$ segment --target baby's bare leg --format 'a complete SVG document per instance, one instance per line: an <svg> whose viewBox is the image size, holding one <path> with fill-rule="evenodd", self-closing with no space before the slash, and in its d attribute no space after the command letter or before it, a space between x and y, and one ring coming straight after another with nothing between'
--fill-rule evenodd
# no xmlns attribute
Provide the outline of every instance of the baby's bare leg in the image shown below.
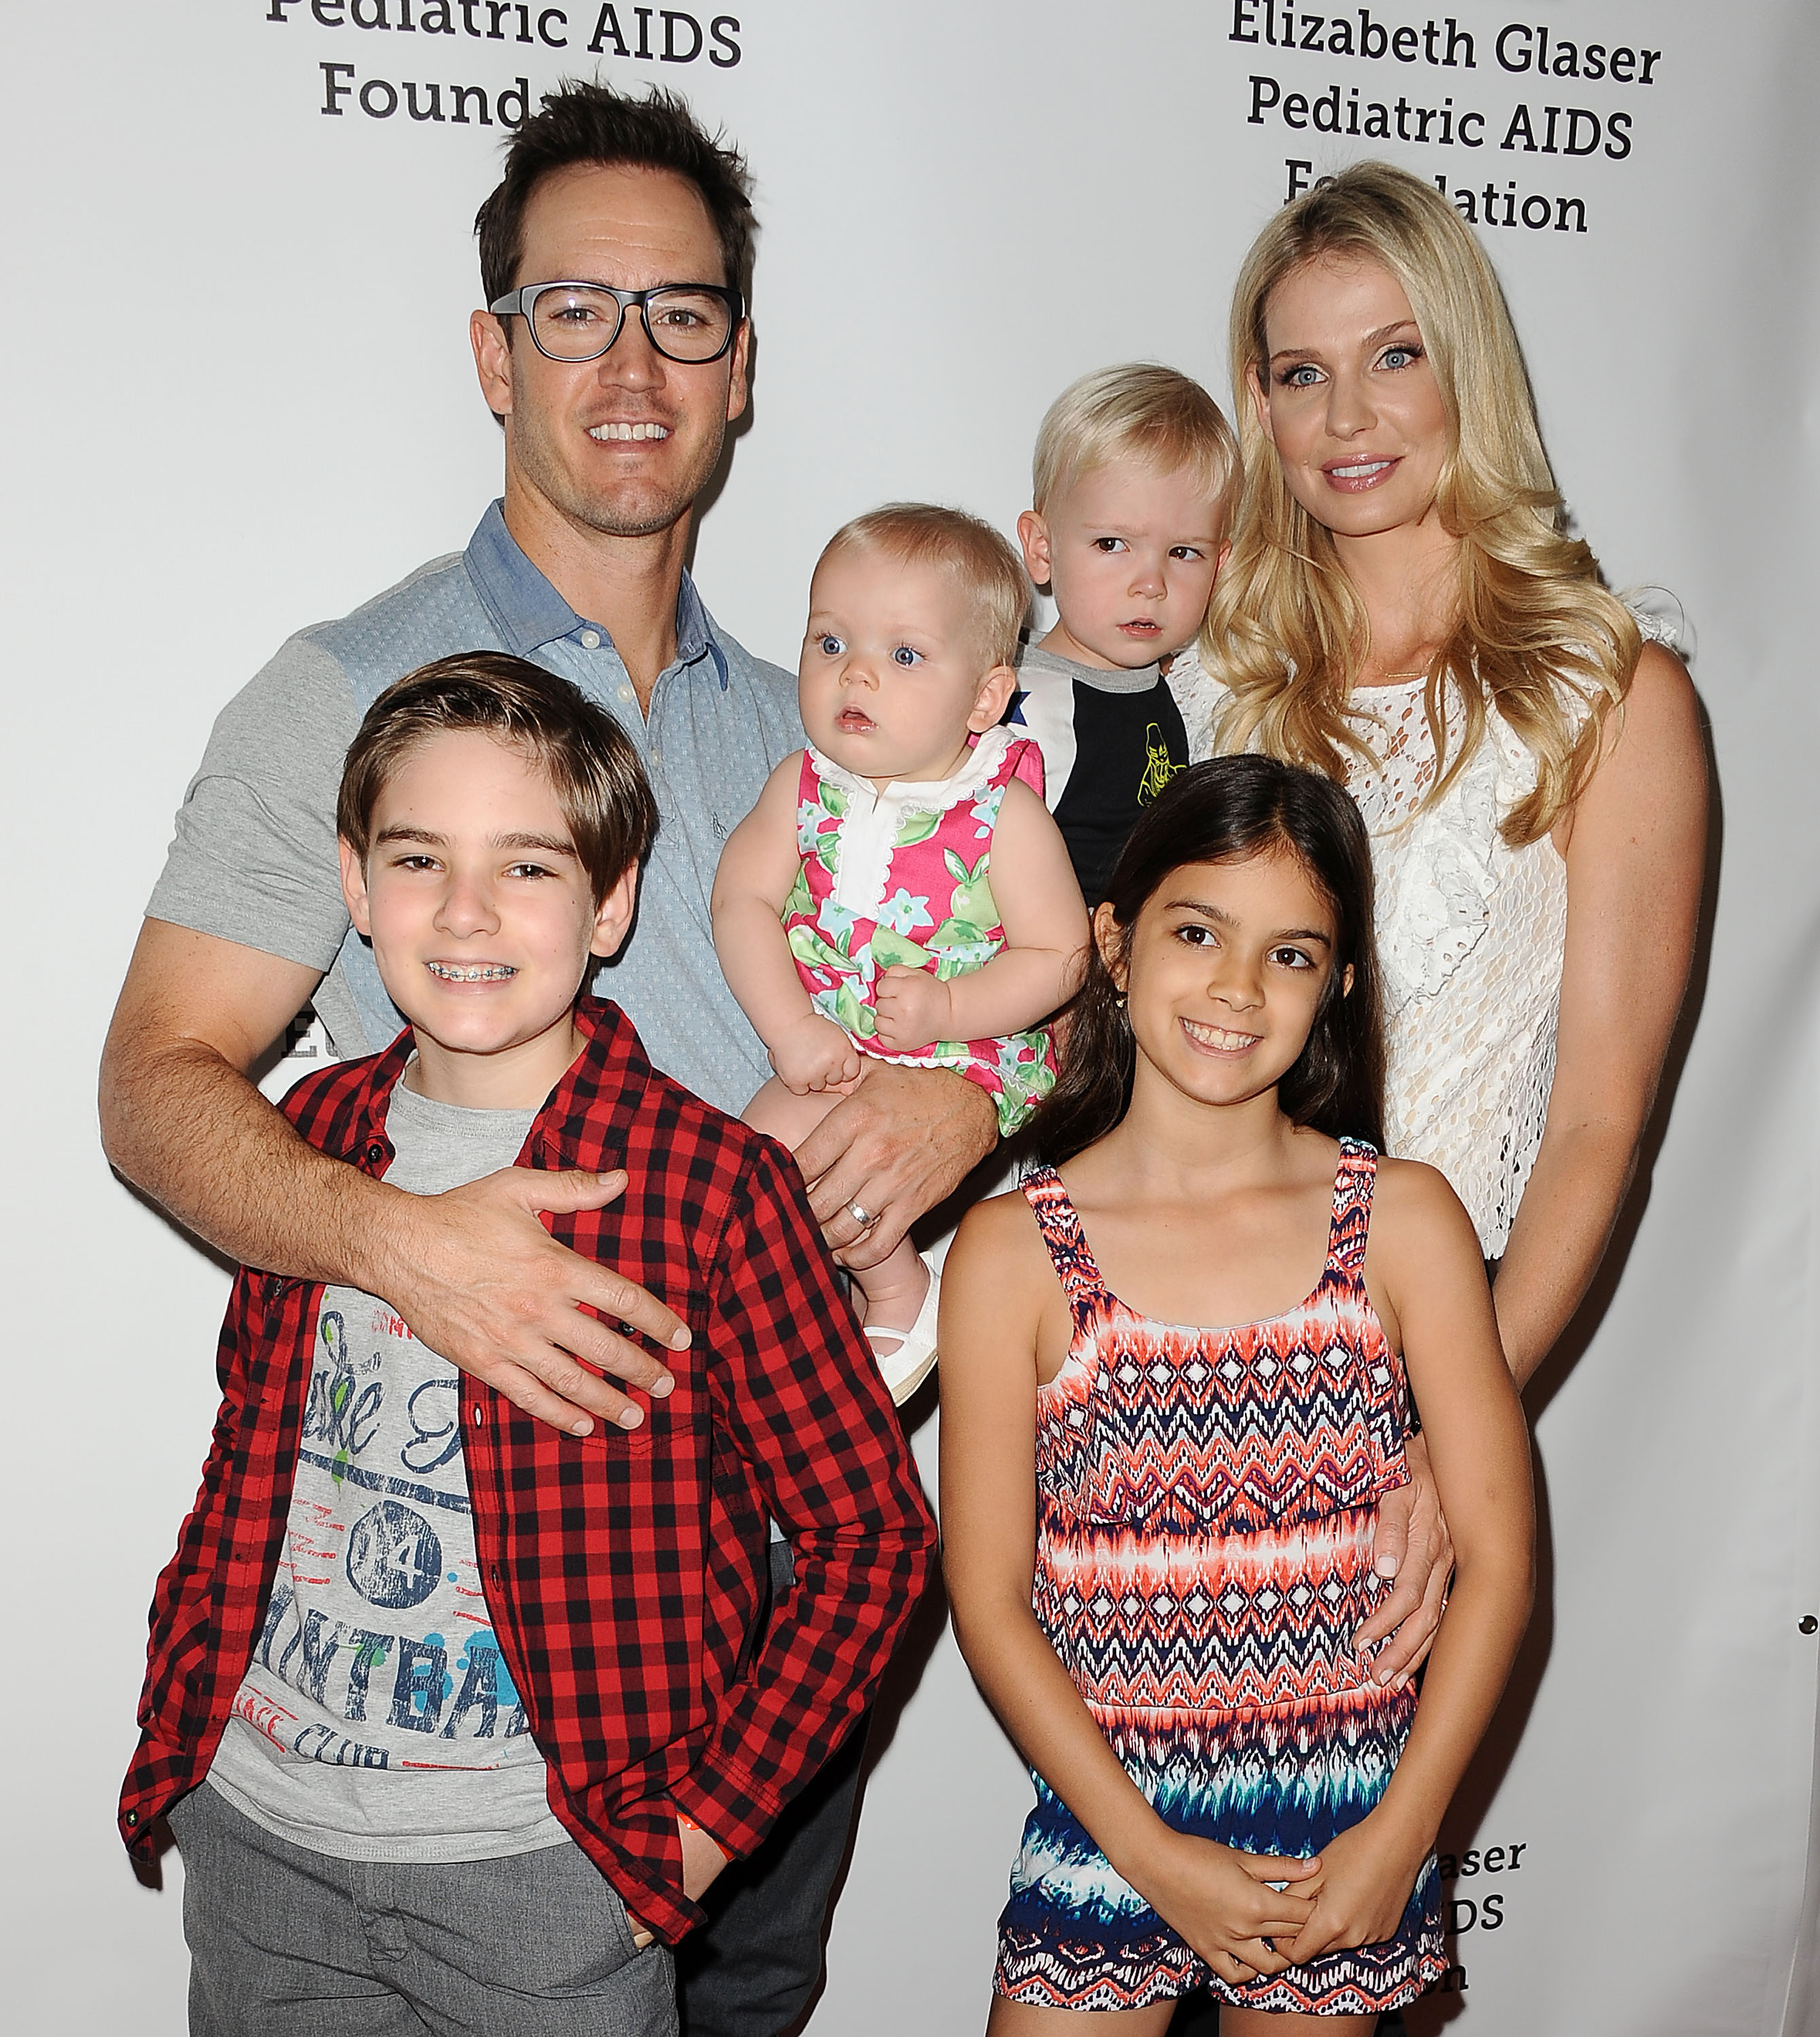
<svg viewBox="0 0 1820 2037"><path fill-rule="evenodd" d="M907 1236L884 1261L853 1276L863 1301L862 1319L869 1328L881 1331L908 1331L915 1323L928 1286L929 1272ZM832 1108L857 1084L805 1095L795 1094L774 1075L764 1084L742 1113L745 1123L787 1143L794 1153Z"/></svg>
<svg viewBox="0 0 1820 2037"><path fill-rule="evenodd" d="M850 1092L850 1087L800 1095L789 1090L780 1079L772 1075L753 1096L742 1113L744 1123L782 1141L794 1152L833 1106Z"/></svg>

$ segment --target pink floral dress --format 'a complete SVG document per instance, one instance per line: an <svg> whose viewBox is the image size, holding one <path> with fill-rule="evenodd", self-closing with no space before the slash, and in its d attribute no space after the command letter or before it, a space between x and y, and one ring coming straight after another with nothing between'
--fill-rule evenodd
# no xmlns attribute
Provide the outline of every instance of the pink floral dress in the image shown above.
<svg viewBox="0 0 1820 2037"><path fill-rule="evenodd" d="M979 969L1005 948L1004 931L989 880L993 834L1007 784L1019 776L1040 795L1043 769L1036 744L997 727L982 735L960 771L943 782L893 782L882 793L810 746L802 753L798 814L799 877L784 907L783 925L800 977L817 1012L842 1026L862 1053L905 1065L952 1069L979 1084L994 1098L1003 1135L1018 1128L1053 1085L1055 1069L1047 1027L995 1039L938 1042L912 1053L892 1053L877 1045L874 998L879 972L897 965L923 968L944 981Z"/></svg>

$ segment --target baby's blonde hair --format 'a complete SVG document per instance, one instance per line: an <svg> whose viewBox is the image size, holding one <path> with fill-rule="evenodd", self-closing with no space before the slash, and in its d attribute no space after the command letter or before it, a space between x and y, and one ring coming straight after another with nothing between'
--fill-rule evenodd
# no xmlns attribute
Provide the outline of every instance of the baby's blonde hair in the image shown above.
<svg viewBox="0 0 1820 2037"><path fill-rule="evenodd" d="M1131 363L1103 368L1079 378L1055 399L1039 427L1033 460L1033 508L1041 515L1059 490L1117 459L1138 459L1162 474L1187 467L1202 481L1210 500L1223 503L1239 467L1239 448L1230 425L1214 399L1199 384L1176 370L1154 364Z"/></svg>
<svg viewBox="0 0 1820 2037"><path fill-rule="evenodd" d="M893 502L870 511L845 524L828 541L817 566L840 550L859 547L879 551L908 564L938 565L959 583L975 610L973 621L985 670L1014 663L1030 590L1018 556L1002 535L982 520L959 509L915 502Z"/></svg>
<svg viewBox="0 0 1820 2037"><path fill-rule="evenodd" d="M1325 256L1375 263L1390 272L1407 294L1444 405L1452 440L1438 479L1435 503L1444 528L1459 542L1456 625L1428 669L1425 706L1441 767L1427 800L1438 800L1484 737L1487 710L1494 707L1536 758L1535 787L1500 818L1504 839L1513 847L1540 839L1577 796L1596 758L1607 716L1626 697L1641 643L1634 618L1599 582L1594 554L1565 531L1563 505L1544 452L1519 345L1492 265L1452 205L1427 182L1380 161L1352 164L1277 214L1255 240L1237 279L1230 320L1230 353L1244 476L1232 554L1216 586L1202 637L1203 663L1232 694L1216 732L1221 750L1255 749L1345 779L1347 758L1369 754L1344 716L1348 690L1370 651L1366 611L1335 554L1331 535L1295 501L1257 416L1251 384L1268 388L1267 306L1273 290L1293 271ZM1460 702L1459 728L1448 728L1449 679Z"/></svg>

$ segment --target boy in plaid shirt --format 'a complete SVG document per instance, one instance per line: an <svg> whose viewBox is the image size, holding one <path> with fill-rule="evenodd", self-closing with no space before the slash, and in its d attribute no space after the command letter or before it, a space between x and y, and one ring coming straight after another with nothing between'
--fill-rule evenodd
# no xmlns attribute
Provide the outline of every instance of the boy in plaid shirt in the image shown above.
<svg viewBox="0 0 1820 2037"><path fill-rule="evenodd" d="M155 1596L141 1740L120 1804L122 1835L141 1854L168 1812L185 1861L192 2031L289 2028L297 2014L352 2033L485 2029L500 2037L640 2037L675 2028L668 1946L701 1918L697 1900L727 1858L745 1855L860 1718L926 1578L935 1537L904 1441L787 1154L653 1071L624 1016L577 988L628 932L656 812L632 745L565 680L505 653L474 652L426 666L379 697L349 751L338 818L348 907L410 1029L383 1054L307 1077L283 1106L308 1142L414 1193L451 1192L508 1164L625 1177L606 1207L551 1215L553 1234L657 1295L687 1325L688 1346L664 1354L675 1383L628 1428L561 1435L432 1353L375 1297L242 1269L219 1349L223 1401L199 1495ZM768 1519L795 1544L795 1582L766 1615Z"/></svg>

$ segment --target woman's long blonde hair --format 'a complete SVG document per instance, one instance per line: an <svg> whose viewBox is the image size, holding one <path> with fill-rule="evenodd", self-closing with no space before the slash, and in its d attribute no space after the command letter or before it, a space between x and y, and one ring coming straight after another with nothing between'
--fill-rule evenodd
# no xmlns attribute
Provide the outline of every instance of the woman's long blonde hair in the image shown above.
<svg viewBox="0 0 1820 2037"><path fill-rule="evenodd" d="M1427 799L1438 799L1484 738L1487 706L1496 708L1537 759L1535 787L1501 818L1501 834L1512 847L1539 840L1579 794L1596 758L1607 715L1624 700L1641 648L1635 619L1600 584L1592 551L1564 531L1562 504L1543 450L1521 354L1493 270L1453 206L1429 183L1381 161L1357 163L1282 210L1257 238L1239 275L1231 314L1230 353L1244 478L1232 555L1217 583L1201 641L1204 666L1232 694L1216 731L1221 750L1255 748L1344 780L1349 762L1369 754L1344 715L1349 688L1369 653L1369 618L1325 530L1295 501L1256 414L1251 380L1267 389L1267 307L1273 289L1289 272L1323 255L1370 260L1391 272L1407 295L1446 408L1452 440L1436 488L1442 527L1459 541L1456 622L1428 668L1424 704L1441 767Z"/></svg>

